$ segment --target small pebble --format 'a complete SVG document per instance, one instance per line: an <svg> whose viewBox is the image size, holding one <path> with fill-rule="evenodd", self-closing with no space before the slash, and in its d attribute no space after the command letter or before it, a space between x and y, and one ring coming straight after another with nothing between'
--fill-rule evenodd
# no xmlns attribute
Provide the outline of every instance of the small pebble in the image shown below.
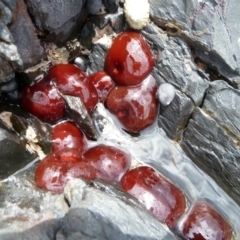
<svg viewBox="0 0 240 240"><path fill-rule="evenodd" d="M74 64L78 66L81 70L86 71L87 67L86 60L81 57L78 57L74 59Z"/></svg>
<svg viewBox="0 0 240 240"><path fill-rule="evenodd" d="M173 100L175 96L176 92L175 87L172 85L168 83L164 83L160 85L157 91L157 97L160 103L164 106L168 106Z"/></svg>

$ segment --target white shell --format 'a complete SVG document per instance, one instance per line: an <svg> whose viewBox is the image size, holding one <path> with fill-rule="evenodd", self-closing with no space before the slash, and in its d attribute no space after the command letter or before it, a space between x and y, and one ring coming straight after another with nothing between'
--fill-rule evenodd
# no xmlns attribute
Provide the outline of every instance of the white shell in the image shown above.
<svg viewBox="0 0 240 240"><path fill-rule="evenodd" d="M149 21L149 18L150 6L148 2L148 0L125 0L124 7L124 11L126 19L130 26L134 29L140 30L141 29L145 27Z"/></svg>
<svg viewBox="0 0 240 240"><path fill-rule="evenodd" d="M160 85L157 92L157 96L159 100L160 103L164 106L166 106L170 104L173 100L175 96L176 92L176 91L173 85L172 85L168 83L164 83Z"/></svg>

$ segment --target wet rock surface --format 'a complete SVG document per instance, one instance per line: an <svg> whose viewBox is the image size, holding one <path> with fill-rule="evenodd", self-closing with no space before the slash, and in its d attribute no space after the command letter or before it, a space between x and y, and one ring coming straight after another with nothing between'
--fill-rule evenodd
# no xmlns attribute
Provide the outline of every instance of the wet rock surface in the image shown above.
<svg viewBox="0 0 240 240"><path fill-rule="evenodd" d="M34 180L33 171L36 167L34 166L25 171L9 178L8 181L2 183L1 190L1 198L0 213L4 215L1 221L0 228L0 237L5 240L10 239L56 239L60 240L67 239L113 239L151 239L177 239L166 226L162 224L147 211L140 206L134 199L130 199L126 194L102 183L95 183L97 186L91 186L83 180L77 179L69 181L65 189L64 195L53 195L48 192L40 191L34 185ZM71 205L69 209L67 204Z"/></svg>
<svg viewBox="0 0 240 240"><path fill-rule="evenodd" d="M240 158L238 120L239 122L239 106L238 101L240 92L237 90L232 88L225 81L216 81L211 84L203 104L202 109L197 108L189 122L181 140L181 145L190 158L216 181L229 195L233 197L238 204L240 204L240 193L239 184Z"/></svg>
<svg viewBox="0 0 240 240"><path fill-rule="evenodd" d="M197 49L197 55L211 66L217 68L220 73L238 86L240 78L239 79L240 54L238 29L239 29L240 22L235 20L238 19L239 6L234 0L230 1L224 1L220 2L211 0L203 1L192 0L187 2L182 0L161 1L150 0L151 10L151 17L156 24L167 29L170 34L184 38Z"/></svg>
<svg viewBox="0 0 240 240"><path fill-rule="evenodd" d="M0 195L1 200L0 209L1 216L0 231L0 239L54 239L55 232L59 227L61 219L66 213L68 211L68 207L61 195L54 195L50 193L42 191L35 186L34 175L36 165L32 165L31 167L10 177L5 182L1 182Z"/></svg>
<svg viewBox="0 0 240 240"><path fill-rule="evenodd" d="M0 179L4 179L20 169L26 165L34 160L37 156L28 151L25 147L21 142L20 138L15 134L11 132L4 128L4 127L1 123L0 126L0 175Z"/></svg>
<svg viewBox="0 0 240 240"><path fill-rule="evenodd" d="M79 237L87 237L90 239L115 239L177 239L165 226L160 223L149 213L138 205L133 199L129 199L123 192L115 190L114 188L100 183L97 187L103 189L103 191L92 187L89 188L82 180L75 179L77 180L70 181L65 188L65 196L68 200L71 207L68 213L63 220L64 227L61 233L57 233L57 239L79 239ZM106 207L105 201L109 202Z"/></svg>
<svg viewBox="0 0 240 240"><path fill-rule="evenodd" d="M218 185L240 205L239 173L240 169L239 96L240 74L239 70L240 58L239 38L238 33L240 23L238 14L240 5L234 0L228 1L196 1L170 0L166 1L150 0L152 23L148 24L141 32L148 42L154 54L156 62L152 73L159 84L170 83L176 90L175 95L170 104L161 104L157 121L159 128L164 130L168 137L177 141L194 163L216 181ZM122 192L102 183L87 184L81 180L71 181L65 191L65 200L63 195L53 195L37 188L34 182L35 165L12 176L11 175L31 162L49 152L51 128L24 114L19 114L12 110L7 110L0 105L1 115L4 111L12 114L13 126L0 121L0 179L7 179L0 183L0 239L110 239L114 236L119 236L119 239L175 239L176 237L132 199L128 199ZM106 12L100 13L95 9L86 21L87 11L86 0L60 1L27 1L3 0L0 4L0 93L18 94L16 83L20 79L14 79L15 70L21 71L41 61L44 56L45 45L41 41L48 41L55 44L62 45L73 38L79 36L78 40L86 49L82 58L87 65L88 75L103 69L107 50L117 33L130 28L126 25L121 1L104 0L98 2L103 4ZM231 208L232 202L227 199L221 200L223 192L216 196L212 192L219 192L218 187L208 193L208 177L196 183L196 171L187 184L182 179L186 173L184 165L187 161L187 156L180 156L172 145L163 146L163 140L156 138L162 144L152 149L154 137L148 142L140 139L140 148L128 139L120 140L122 132L118 128L110 127L111 121L99 113L97 108L93 115L93 121L88 115L88 122L81 121L88 126L89 137L96 138L96 130L101 141L108 140L137 153L134 158L152 166L167 176L179 187L183 189L189 201L203 196L211 202L215 201L224 211L225 216L232 215L236 210ZM34 138L25 137L29 125L35 132ZM209 73L208 69L214 69L219 80L215 81ZM180 169L180 174L176 174L175 165ZM155 151L158 157L150 157ZM231 220L232 226L239 223ZM31 145L31 151L25 147ZM197 186L197 191L191 191Z"/></svg>

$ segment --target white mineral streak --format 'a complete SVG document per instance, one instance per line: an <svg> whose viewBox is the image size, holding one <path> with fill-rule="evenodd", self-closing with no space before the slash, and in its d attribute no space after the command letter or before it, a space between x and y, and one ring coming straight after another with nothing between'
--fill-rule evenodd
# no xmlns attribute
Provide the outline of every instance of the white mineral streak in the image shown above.
<svg viewBox="0 0 240 240"><path fill-rule="evenodd" d="M125 0L124 7L124 11L126 19L130 26L134 29L140 30L141 29L145 27L149 21L149 18L150 6L148 2L148 0L137 0L139 1L133 0Z"/></svg>

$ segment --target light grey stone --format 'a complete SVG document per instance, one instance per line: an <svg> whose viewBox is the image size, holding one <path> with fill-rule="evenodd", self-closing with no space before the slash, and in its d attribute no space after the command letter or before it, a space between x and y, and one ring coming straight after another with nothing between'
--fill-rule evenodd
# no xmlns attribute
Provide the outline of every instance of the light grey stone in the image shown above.
<svg viewBox="0 0 240 240"><path fill-rule="evenodd" d="M240 205L240 191L239 187L240 181L239 177L240 171L240 149L235 143L233 139L225 133L225 132L218 124L215 120L208 115L202 110L197 108L196 108L192 118L183 134L182 139L180 144L186 153L194 162L199 167L209 175Z"/></svg>
<svg viewBox="0 0 240 240"><path fill-rule="evenodd" d="M167 29L169 34L187 39L187 40L196 50L197 55L203 60L208 63L210 67L216 68L224 76L238 86L240 82L240 53L238 28L240 28L240 21L235 20L239 18L239 12L240 6L235 0L225 1L218 1L210 0L204 1L192 0L188 1L182 0L164 0L162 1L150 0L152 20L158 25Z"/></svg>

